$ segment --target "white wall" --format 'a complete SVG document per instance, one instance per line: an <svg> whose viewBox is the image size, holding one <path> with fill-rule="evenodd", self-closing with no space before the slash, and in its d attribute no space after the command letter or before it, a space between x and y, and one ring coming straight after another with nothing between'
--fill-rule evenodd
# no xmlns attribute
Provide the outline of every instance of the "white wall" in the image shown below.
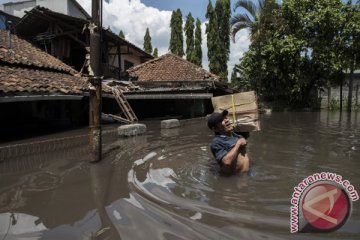
<svg viewBox="0 0 360 240"><path fill-rule="evenodd" d="M86 19L86 16L75 6L71 0L31 0L33 1L15 3L11 5L7 6L4 6L4 11L10 14L18 17L22 17L25 15L24 11L30 11L33 7L38 6L44 7L49 9L52 11L60 13L74 17Z"/></svg>
<svg viewBox="0 0 360 240"><path fill-rule="evenodd" d="M86 19L86 16L80 11L78 7L75 6L71 0L67 0L68 3L67 8L67 15L68 15L79 18Z"/></svg>
<svg viewBox="0 0 360 240"><path fill-rule="evenodd" d="M124 65L124 61L126 60L133 63L134 65L135 66L140 64L141 62L139 57L134 55L122 55L121 58L121 69L123 70L125 69Z"/></svg>
<svg viewBox="0 0 360 240"><path fill-rule="evenodd" d="M68 0L36 0L36 5L39 6L47 8L53 11L58 12L64 14L68 14L67 8L68 2Z"/></svg>
<svg viewBox="0 0 360 240"><path fill-rule="evenodd" d="M34 1L22 2L5 6L4 4L4 12L21 18L22 17L26 14L25 13L24 11L29 11L34 7L36 6L36 0L32 0Z"/></svg>
<svg viewBox="0 0 360 240"><path fill-rule="evenodd" d="M135 55L127 54L125 55L121 55L121 68L123 72L125 68L124 63L125 60L133 63L134 65L135 66L140 64L141 62L141 58ZM109 64L113 66L119 66L118 63L118 56L116 55L109 55ZM116 47L109 50L109 53L117 53L117 49Z"/></svg>

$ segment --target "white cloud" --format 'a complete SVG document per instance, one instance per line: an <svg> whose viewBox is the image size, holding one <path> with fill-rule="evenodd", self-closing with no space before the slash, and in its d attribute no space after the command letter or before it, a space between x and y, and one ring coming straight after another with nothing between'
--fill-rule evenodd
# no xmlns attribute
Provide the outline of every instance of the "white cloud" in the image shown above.
<svg viewBox="0 0 360 240"><path fill-rule="evenodd" d="M235 44L231 39L230 50L230 54L229 58L228 67L229 78L230 80L231 73L234 66L234 65L239 63L239 60L248 49L250 44L249 31L245 30L240 30L235 37Z"/></svg>
<svg viewBox="0 0 360 240"><path fill-rule="evenodd" d="M170 37L170 27L171 11L162 11L156 8L146 6L139 0L110 0L109 3L103 2L104 11L103 16L103 26L105 27L110 26L115 33L118 33L121 28L125 34L126 39L141 48L143 47L143 38L147 27L149 28L152 41L153 48L157 47L160 55L168 52L169 41ZM229 76L230 76L233 66L239 62L239 59L248 48L249 44L250 44L248 31L241 30L236 36L236 43L231 42L230 49L230 56L228 66ZM207 46L205 31L205 22L201 24L202 30L203 68L208 69ZM90 14L91 12L91 1L87 0L77 0Z"/></svg>

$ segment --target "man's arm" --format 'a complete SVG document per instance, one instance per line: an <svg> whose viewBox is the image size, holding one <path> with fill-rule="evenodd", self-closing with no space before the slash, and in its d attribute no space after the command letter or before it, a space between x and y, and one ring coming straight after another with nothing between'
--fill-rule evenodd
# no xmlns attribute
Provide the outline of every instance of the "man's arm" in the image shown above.
<svg viewBox="0 0 360 240"><path fill-rule="evenodd" d="M239 138L234 147L224 156L223 160L223 164L226 166L231 166L231 165L236 158L237 160L237 157L239 153L239 149L242 145L246 145L246 140L243 138Z"/></svg>

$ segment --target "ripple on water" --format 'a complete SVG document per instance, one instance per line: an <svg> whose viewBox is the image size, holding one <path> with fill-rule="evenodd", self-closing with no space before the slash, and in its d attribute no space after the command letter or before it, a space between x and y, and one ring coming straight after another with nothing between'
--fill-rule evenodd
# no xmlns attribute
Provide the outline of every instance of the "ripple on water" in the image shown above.
<svg viewBox="0 0 360 240"><path fill-rule="evenodd" d="M209 236L215 231L227 232L226 239L237 238L241 236L255 236L255 239L264 237L288 239L290 199L294 186L306 176L315 172L320 168L329 171L337 171L340 162L332 160L345 155L342 153L345 145L350 144L349 151L356 151L358 144L357 137L346 138L347 132L337 133L331 126L328 132L321 126L306 128L308 124L293 122L282 125L269 123L270 128L265 128L260 134L254 133L250 139L248 148L253 166L253 177L241 176L223 177L218 174L219 168L212 157L209 147L212 136L203 134L193 134L198 131L193 129L189 132L185 132L181 129L173 132L162 131L160 136L150 136L151 147L148 146L138 153L133 165L128 174L129 187L143 207L148 211L171 213L174 218L181 218L193 231L200 231L200 226L206 226ZM303 238L311 239L319 237L312 235L307 235ZM338 141L334 143L333 138L337 137ZM152 206L147 210L147 203ZM194 222L201 224L195 226ZM203 128L198 132L204 132Z"/></svg>
<svg viewBox="0 0 360 240"><path fill-rule="evenodd" d="M203 224L212 226L233 224L254 227L257 221L259 221L270 226L274 225L272 220L265 217L261 217L254 222L253 212L256 208L249 208L248 193L253 192L248 183L253 180L246 176L234 176L229 178L221 177L218 173L219 168L215 161L211 155L208 144L212 138L207 137L201 141L192 141L200 138L195 135L185 135L177 138L163 138L157 139L158 142L152 142L152 152L143 155L141 159L135 160L133 166L128 174L128 179L131 190L149 201L155 203L159 211L165 211L176 212L177 216L184 217L193 221L198 221ZM258 178L267 181L278 178L275 175L258 173ZM283 213L283 206L269 210ZM153 147L158 145L158 149ZM284 227L281 223L279 226Z"/></svg>

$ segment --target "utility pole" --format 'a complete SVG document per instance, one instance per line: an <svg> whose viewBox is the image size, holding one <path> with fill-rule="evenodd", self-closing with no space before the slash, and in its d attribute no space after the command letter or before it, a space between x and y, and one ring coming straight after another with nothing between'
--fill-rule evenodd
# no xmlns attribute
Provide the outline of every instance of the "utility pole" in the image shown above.
<svg viewBox="0 0 360 240"><path fill-rule="evenodd" d="M101 58L101 39L100 35L102 30L101 22L100 20L102 16L102 0L92 0L92 18L91 22L89 26L90 34L90 69L89 73L91 86L89 92L89 126L90 130L89 137L89 162L97 162L101 160L102 147L101 126L101 101L102 97L101 74L101 66L100 62Z"/></svg>

